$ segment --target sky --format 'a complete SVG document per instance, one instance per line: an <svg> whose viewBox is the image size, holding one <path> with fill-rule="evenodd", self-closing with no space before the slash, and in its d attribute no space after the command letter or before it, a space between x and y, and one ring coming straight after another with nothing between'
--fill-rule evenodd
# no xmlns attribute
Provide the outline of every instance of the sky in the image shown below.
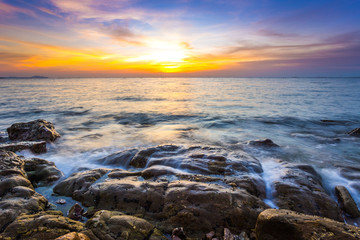
<svg viewBox="0 0 360 240"><path fill-rule="evenodd" d="M315 0L290 1L260 0L130 0L0 0L0 76L23 76L42 75L52 77L149 77L153 76L218 77L338 77L360 76L360 0Z"/></svg>

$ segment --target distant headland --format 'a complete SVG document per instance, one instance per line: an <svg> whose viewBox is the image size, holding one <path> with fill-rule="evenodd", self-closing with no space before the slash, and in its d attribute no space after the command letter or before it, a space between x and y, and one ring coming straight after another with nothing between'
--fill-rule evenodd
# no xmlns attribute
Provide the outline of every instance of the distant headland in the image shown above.
<svg viewBox="0 0 360 240"><path fill-rule="evenodd" d="M46 79L49 77L43 76L33 76L29 77L0 77L0 79Z"/></svg>

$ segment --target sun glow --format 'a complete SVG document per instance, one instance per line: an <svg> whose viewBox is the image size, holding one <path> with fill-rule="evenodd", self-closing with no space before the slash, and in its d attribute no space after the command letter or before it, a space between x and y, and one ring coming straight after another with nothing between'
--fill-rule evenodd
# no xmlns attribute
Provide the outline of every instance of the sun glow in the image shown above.
<svg viewBox="0 0 360 240"><path fill-rule="evenodd" d="M154 68L163 72L175 72L180 71L181 66L186 62L186 60L189 56L189 51L183 44L179 43L174 43L159 41L149 41L147 44L149 47L147 54L141 56L129 58L124 61L128 62L139 63L143 63L148 64Z"/></svg>

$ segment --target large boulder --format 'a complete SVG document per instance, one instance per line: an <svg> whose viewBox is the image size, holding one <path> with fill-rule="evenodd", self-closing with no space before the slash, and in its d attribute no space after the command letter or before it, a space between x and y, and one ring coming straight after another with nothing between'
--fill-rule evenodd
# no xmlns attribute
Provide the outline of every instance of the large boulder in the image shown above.
<svg viewBox="0 0 360 240"><path fill-rule="evenodd" d="M102 168L100 169L89 170L87 171L74 173L69 177L55 186L53 190L55 194L56 193L60 195L67 196L71 196L74 198L78 198L77 195L80 195L85 191L95 182L110 171L111 170Z"/></svg>
<svg viewBox="0 0 360 240"><path fill-rule="evenodd" d="M335 192L337 196L341 206L343 208L344 212L354 218L360 217L360 212L354 200L348 190L343 186L339 186L341 185L335 187Z"/></svg>
<svg viewBox="0 0 360 240"><path fill-rule="evenodd" d="M181 180L172 182L144 181L140 181L135 177L126 177L119 179L110 179L92 184L86 189L79 191L72 195L73 198L83 203L83 205L97 209L117 210L128 214L140 216L155 224L162 230L169 233L174 227L181 226L185 226L190 236L195 236L199 237L210 230L215 229L220 233L224 226L228 227L233 231L253 228L258 214L267 207L258 197L250 194L244 189L230 187L224 187L218 184L212 183L204 183Z"/></svg>
<svg viewBox="0 0 360 240"><path fill-rule="evenodd" d="M93 217L86 222L86 226L87 230L83 232L90 236L92 240L108 240L112 239L117 240L129 240L136 239L140 240L144 239L151 239L166 240L167 238L157 231L153 225L147 221L143 219L137 217L126 215L120 212L112 211L107 211L103 210L97 212Z"/></svg>
<svg viewBox="0 0 360 240"><path fill-rule="evenodd" d="M49 142L55 141L60 135L61 134L57 133L52 123L45 120L41 119L37 120L25 123L16 123L10 126L7 130L10 140L27 141L36 141L43 140Z"/></svg>
<svg viewBox="0 0 360 240"><path fill-rule="evenodd" d="M84 224L80 222L71 220L71 219L64 217L60 211L43 211L43 212L27 215L29 214L20 215L16 220L6 227L4 231L0 236L1 239L20 239L24 240L43 239L54 239L61 236L71 232L81 232L84 228Z"/></svg>
<svg viewBox="0 0 360 240"><path fill-rule="evenodd" d="M16 219L16 217L22 213L35 213L46 209L48 202L43 196L35 192L31 182L27 178L24 169L24 161L14 153L0 150L0 232L10 223Z"/></svg>
<svg viewBox="0 0 360 240"><path fill-rule="evenodd" d="M64 174L56 167L54 163L43 159L36 158L32 158L30 159L24 159L25 164L23 169L27 172L27 176L30 181L31 181L33 185L39 187L39 186L50 185L61 178Z"/></svg>
<svg viewBox="0 0 360 240"><path fill-rule="evenodd" d="M282 170L279 175L279 180L273 183L274 189L273 195L275 204L280 208L300 212L306 214L327 217L335 220L342 221L341 211L337 204L324 189L322 185L322 181L321 177L312 166L304 164L292 164L283 162L281 164Z"/></svg>
<svg viewBox="0 0 360 240"><path fill-rule="evenodd" d="M360 239L360 228L332 220L331 219L307 215L287 210L267 209L259 215L256 224L256 235L258 240L304 240L315 239L338 240L345 240Z"/></svg>
<svg viewBox="0 0 360 240"><path fill-rule="evenodd" d="M0 150L3 150L15 152L28 149L34 153L38 154L43 153L44 153L47 151L46 146L46 142L44 141L36 141L30 142L32 141L25 141L27 142L21 141L23 142L18 142L6 143L0 144Z"/></svg>

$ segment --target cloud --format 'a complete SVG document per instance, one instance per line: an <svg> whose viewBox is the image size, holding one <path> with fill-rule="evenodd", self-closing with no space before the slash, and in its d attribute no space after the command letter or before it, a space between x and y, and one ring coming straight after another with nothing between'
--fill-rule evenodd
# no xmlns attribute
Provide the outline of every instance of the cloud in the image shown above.
<svg viewBox="0 0 360 240"><path fill-rule="evenodd" d="M4 2L0 0L0 19L3 17L7 16L11 16L17 13L22 13L31 16L36 17L36 14L32 11L28 9L18 7L5 3Z"/></svg>
<svg viewBox="0 0 360 240"><path fill-rule="evenodd" d="M299 34L291 33L284 33L267 29L261 29L257 31L257 34L263 36L271 37L288 38L299 37Z"/></svg>

